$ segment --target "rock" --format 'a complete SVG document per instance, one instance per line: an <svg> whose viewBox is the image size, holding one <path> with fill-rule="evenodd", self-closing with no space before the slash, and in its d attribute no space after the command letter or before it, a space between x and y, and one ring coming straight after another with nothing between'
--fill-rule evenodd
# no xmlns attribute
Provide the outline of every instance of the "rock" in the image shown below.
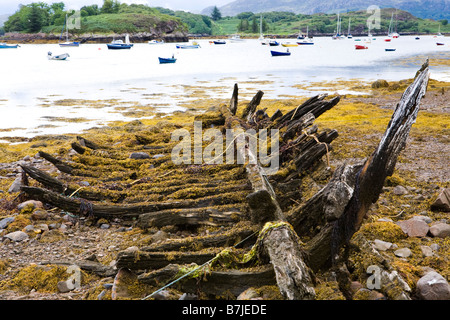
<svg viewBox="0 0 450 320"><path fill-rule="evenodd" d="M427 246L420 246L422 253L424 257L430 257L434 255L434 253L431 247Z"/></svg>
<svg viewBox="0 0 450 320"><path fill-rule="evenodd" d="M62 293L66 293L71 291L76 288L72 280L67 280L65 281L61 281L57 283L57 287L59 292Z"/></svg>
<svg viewBox="0 0 450 320"><path fill-rule="evenodd" d="M128 157L131 159L150 159L150 155L144 152L134 152Z"/></svg>
<svg viewBox="0 0 450 320"><path fill-rule="evenodd" d="M392 248L392 243L383 241L378 239L375 239L373 244L374 248L378 250L385 251Z"/></svg>
<svg viewBox="0 0 450 320"><path fill-rule="evenodd" d="M380 79L376 80L376 81L372 83L371 87L375 89L387 87L389 87L389 83L385 80L383 79Z"/></svg>
<svg viewBox="0 0 450 320"><path fill-rule="evenodd" d="M427 216L423 216L419 215L420 216L415 216L410 219L412 219L421 220L428 224L432 222L432 219L431 218Z"/></svg>
<svg viewBox="0 0 450 320"><path fill-rule="evenodd" d="M137 280L137 276L129 270L125 268L121 268L117 273L114 279L111 296L112 300L116 300L120 298L128 299L132 297L132 293L129 291L129 287L134 284Z"/></svg>
<svg viewBox="0 0 450 320"><path fill-rule="evenodd" d="M256 291L252 288L248 288L248 289L242 292L237 298L237 300L250 300L256 298L260 297L259 296Z"/></svg>
<svg viewBox="0 0 450 320"><path fill-rule="evenodd" d="M445 278L441 275L435 271L431 271L417 281L417 293L420 298L426 300L450 300L450 286Z"/></svg>
<svg viewBox="0 0 450 320"><path fill-rule="evenodd" d="M408 248L403 248L399 249L395 251L394 250L394 254L398 257L406 258L410 256L411 256L412 253L410 249Z"/></svg>
<svg viewBox="0 0 450 320"><path fill-rule="evenodd" d="M397 223L406 234L410 237L422 237L426 236L429 230L429 227L425 221L419 219L415 219L413 218L411 219L402 221L398 221Z"/></svg>
<svg viewBox="0 0 450 320"><path fill-rule="evenodd" d="M18 174L16 178L8 190L8 193L14 193L19 192L22 185L22 179L21 174Z"/></svg>
<svg viewBox="0 0 450 320"><path fill-rule="evenodd" d="M8 238L13 241L18 242L26 240L30 239L29 238L28 234L22 231L14 231L16 232L12 232L5 235L6 238Z"/></svg>
<svg viewBox="0 0 450 320"><path fill-rule="evenodd" d="M155 300L167 300L169 299L171 295L169 291L167 290L162 290L156 293L152 296Z"/></svg>
<svg viewBox="0 0 450 320"><path fill-rule="evenodd" d="M47 219L49 215L47 211L45 209L41 209L39 208L35 210L34 210L31 216L31 219L35 221L40 220L45 220Z"/></svg>
<svg viewBox="0 0 450 320"><path fill-rule="evenodd" d="M100 229L109 229L110 227L110 225L105 223L104 223L100 225Z"/></svg>
<svg viewBox="0 0 450 320"><path fill-rule="evenodd" d="M198 296L194 294L188 293L183 293L179 299L180 300L198 300Z"/></svg>
<svg viewBox="0 0 450 320"><path fill-rule="evenodd" d="M33 210L37 208L44 208L43 203L40 201L33 200L29 200L24 202L23 202L18 205L17 208L20 211L28 207L29 209Z"/></svg>
<svg viewBox="0 0 450 320"><path fill-rule="evenodd" d="M393 192L396 195L404 195L408 194L408 190L404 187L400 185L397 185L399 186L394 187Z"/></svg>
<svg viewBox="0 0 450 320"><path fill-rule="evenodd" d="M431 210L437 211L450 212L450 189L446 188L441 192L437 198L433 203L431 206Z"/></svg>
<svg viewBox="0 0 450 320"><path fill-rule="evenodd" d="M436 223L430 227L430 232L434 237L445 238L450 236L450 225L445 223Z"/></svg>
<svg viewBox="0 0 450 320"><path fill-rule="evenodd" d="M430 245L430 248L434 251L439 251L440 247L439 244L435 243L434 243Z"/></svg>
<svg viewBox="0 0 450 320"><path fill-rule="evenodd" d="M386 299L384 295L381 293L375 290L370 290L366 288L362 288L358 290L353 297L354 300L384 300Z"/></svg>
<svg viewBox="0 0 450 320"><path fill-rule="evenodd" d="M153 155L153 157L151 158L156 159L166 156L163 154L155 154L157 155Z"/></svg>
<svg viewBox="0 0 450 320"><path fill-rule="evenodd" d="M169 238L169 235L165 232L161 230L160 230L155 233L155 234L151 236L153 242L155 242L155 243L164 241Z"/></svg>
<svg viewBox="0 0 450 320"><path fill-rule="evenodd" d="M15 220L15 217L8 217L6 218L5 218L1 220L0 221L0 229L5 229L9 224Z"/></svg>

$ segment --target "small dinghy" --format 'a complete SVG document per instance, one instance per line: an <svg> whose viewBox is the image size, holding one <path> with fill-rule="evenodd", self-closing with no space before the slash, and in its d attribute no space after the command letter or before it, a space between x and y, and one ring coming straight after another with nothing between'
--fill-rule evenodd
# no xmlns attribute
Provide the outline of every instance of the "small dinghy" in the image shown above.
<svg viewBox="0 0 450 320"><path fill-rule="evenodd" d="M55 56L52 55L52 52L48 52L48 55L47 56L49 60L65 60L69 57L71 56L67 53L60 54Z"/></svg>

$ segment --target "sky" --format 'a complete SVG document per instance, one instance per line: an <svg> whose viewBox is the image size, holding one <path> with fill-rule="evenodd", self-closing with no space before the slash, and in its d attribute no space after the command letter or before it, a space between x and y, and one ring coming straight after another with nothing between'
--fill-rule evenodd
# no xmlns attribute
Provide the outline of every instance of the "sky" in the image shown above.
<svg viewBox="0 0 450 320"><path fill-rule="evenodd" d="M195 12L199 12L209 6L213 6L215 5L219 7L233 1L234 0L120 0L118 2L132 4L130 3L146 4L152 7L160 6L174 10L181 10ZM0 15L5 14L11 14L17 11L21 3L25 5L34 2L45 2L50 4L54 2L63 2L66 4L66 8L71 9L78 9L85 5L97 4L101 6L103 4L103 0L0 0Z"/></svg>

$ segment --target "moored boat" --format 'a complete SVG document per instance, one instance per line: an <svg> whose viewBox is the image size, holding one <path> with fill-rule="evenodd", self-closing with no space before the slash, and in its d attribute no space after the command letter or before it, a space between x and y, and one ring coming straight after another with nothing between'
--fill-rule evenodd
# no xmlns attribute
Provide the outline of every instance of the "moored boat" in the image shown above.
<svg viewBox="0 0 450 320"><path fill-rule="evenodd" d="M171 58L167 58L159 57L158 59L160 64L175 63L177 59L173 56Z"/></svg>
<svg viewBox="0 0 450 320"><path fill-rule="evenodd" d="M214 40L213 43L219 45L226 44L226 41L224 40Z"/></svg>
<svg viewBox="0 0 450 320"><path fill-rule="evenodd" d="M129 35L127 34L125 37L125 43L121 40L114 40L109 44L107 44L108 49L116 49L114 50L121 49L130 49L134 45L130 43L129 39Z"/></svg>
<svg viewBox="0 0 450 320"><path fill-rule="evenodd" d="M0 49L12 48L16 48L21 47L17 44L14 44L0 43Z"/></svg>
<svg viewBox="0 0 450 320"><path fill-rule="evenodd" d="M441 42L436 42L436 45L440 46L444 46L445 44Z"/></svg>
<svg viewBox="0 0 450 320"><path fill-rule="evenodd" d="M367 46L359 45L355 45L355 49L358 50L364 49L368 49L368 47Z"/></svg>
<svg viewBox="0 0 450 320"><path fill-rule="evenodd" d="M65 60L69 57L71 56L67 53L60 54L55 56L52 55L52 52L48 52L47 58L50 60Z"/></svg>
<svg viewBox="0 0 450 320"><path fill-rule="evenodd" d="M183 44L179 45L176 45L176 48L179 49L195 49L200 48L200 45L196 44Z"/></svg>
<svg viewBox="0 0 450 320"><path fill-rule="evenodd" d="M166 43L162 40L161 41L155 40L151 40L147 42L149 43L148 44L154 45L155 44L162 44Z"/></svg>
<svg viewBox="0 0 450 320"><path fill-rule="evenodd" d="M68 15L66 14L64 27L63 28L61 32L60 41L65 27L66 31L66 42L60 43L59 42L59 46L64 47L79 47L80 43L75 41L69 41L68 38L68 21L67 19Z"/></svg>
<svg viewBox="0 0 450 320"><path fill-rule="evenodd" d="M296 47L299 45L295 43L291 43L287 42L289 43L282 43L281 45L284 47Z"/></svg>
<svg viewBox="0 0 450 320"><path fill-rule="evenodd" d="M396 51L396 49L394 48L385 48L385 51Z"/></svg>
<svg viewBox="0 0 450 320"><path fill-rule="evenodd" d="M274 40L270 40L269 43L270 46L279 46L280 44L278 41Z"/></svg>
<svg viewBox="0 0 450 320"><path fill-rule="evenodd" d="M271 50L271 55L274 56L290 56L291 54L288 49L286 52L275 51Z"/></svg>

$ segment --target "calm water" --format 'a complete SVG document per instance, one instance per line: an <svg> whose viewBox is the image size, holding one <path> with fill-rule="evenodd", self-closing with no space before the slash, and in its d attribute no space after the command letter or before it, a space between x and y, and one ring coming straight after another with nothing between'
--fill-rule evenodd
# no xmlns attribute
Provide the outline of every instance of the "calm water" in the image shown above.
<svg viewBox="0 0 450 320"><path fill-rule="evenodd" d="M256 40L220 45L210 44L208 40L200 40L201 49L183 50L177 49L174 43L161 45L135 44L131 50L108 50L105 44L86 44L76 48L60 48L57 44L45 45L23 45L17 49L0 49L0 131L0 136L33 136L38 134L75 132L114 120L132 120L116 110L117 103L112 101L101 108L92 108L83 103L67 105L50 106L57 100L70 99L100 100L119 99L122 107L137 105L151 105L164 112L181 109L193 87L202 87L213 98L230 98L233 84L239 82L240 92L254 93L260 89L265 91L265 97L270 98L308 94L305 90L294 86L312 81L339 79L359 79L367 81L378 79L396 80L413 77L418 67L417 63L403 63L398 59L421 55L432 55L448 59L450 50L450 40L443 38L438 39L428 36L415 41L414 37L401 37L385 43L383 36L369 42L346 39L316 38L313 46L290 47L291 57L271 57L270 50L286 51L287 48L263 46ZM433 78L450 81L450 72L448 68L431 68ZM54 55L66 52L70 54L68 61L48 61L47 54L50 50ZM72 118L81 117L93 120L77 123L57 122L54 117ZM158 57L171 57L173 53L178 60L175 64L159 65ZM355 43L368 46L369 50L354 50ZM396 52L386 52L384 48L396 48ZM446 46L436 46L436 41L444 42ZM295 39L279 41L294 43ZM17 128L9 131L3 129Z"/></svg>

